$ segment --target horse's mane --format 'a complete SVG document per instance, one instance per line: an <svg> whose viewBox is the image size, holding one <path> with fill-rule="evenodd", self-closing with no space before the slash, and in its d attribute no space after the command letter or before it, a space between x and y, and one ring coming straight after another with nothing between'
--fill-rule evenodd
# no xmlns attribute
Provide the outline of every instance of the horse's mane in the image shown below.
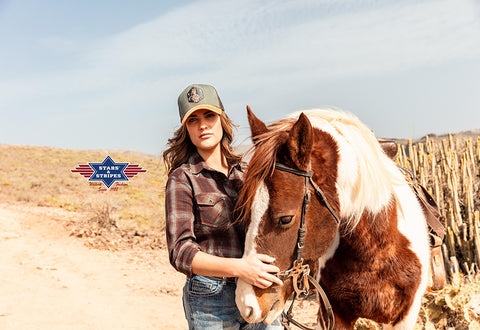
<svg viewBox="0 0 480 330"><path fill-rule="evenodd" d="M401 182L403 178L392 161L385 155L372 131L355 116L347 112L329 109L316 109L294 112L285 119L280 120L269 126L267 132L254 138L254 147L255 151L249 163L243 188L240 192L237 207L240 212L240 217L248 221L256 191L261 183L272 174L278 149L287 140L289 131L302 111L308 117L313 127L330 134L337 141L340 157L338 167L338 176L336 185L340 203L340 214L345 224L351 231L357 224L365 210L375 214L385 208L392 198L394 184Z"/></svg>
<svg viewBox="0 0 480 330"><path fill-rule="evenodd" d="M340 157L338 167L337 190L339 195L341 216L348 229L353 230L358 223L362 215L366 211L376 214L381 211L392 201L392 193L395 198L394 185L403 182L403 177L398 170L394 162L384 153L373 132L354 115L345 111L328 109L316 109L296 112L288 117L296 118L302 112L310 119L312 126L331 134L338 144Z"/></svg>
<svg viewBox="0 0 480 330"><path fill-rule="evenodd" d="M249 221L253 201L257 190L260 184L268 177L272 175L275 164L277 151L280 146L286 142L290 129L297 120L291 119L282 119L268 126L269 130L266 132L253 138L253 145L250 151L246 153L248 155L253 154L248 164L248 169L245 176L245 180L242 188L240 192L236 208L239 215L239 220Z"/></svg>

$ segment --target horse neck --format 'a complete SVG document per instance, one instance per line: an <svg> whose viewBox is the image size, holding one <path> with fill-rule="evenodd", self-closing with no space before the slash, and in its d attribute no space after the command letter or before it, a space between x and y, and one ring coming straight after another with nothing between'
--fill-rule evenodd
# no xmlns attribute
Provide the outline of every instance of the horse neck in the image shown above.
<svg viewBox="0 0 480 330"><path fill-rule="evenodd" d="M397 226L397 221L396 201L392 199L392 202L385 206L384 209L376 213L364 211L360 219L355 227L342 235L342 240L356 253L363 253L364 257L368 259L371 254L375 254L378 249L392 244L399 232Z"/></svg>

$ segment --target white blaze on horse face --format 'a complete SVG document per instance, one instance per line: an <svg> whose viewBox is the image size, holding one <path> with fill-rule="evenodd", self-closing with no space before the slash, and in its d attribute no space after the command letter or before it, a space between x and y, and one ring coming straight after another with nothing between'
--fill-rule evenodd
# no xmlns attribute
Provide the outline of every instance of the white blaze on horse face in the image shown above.
<svg viewBox="0 0 480 330"><path fill-rule="evenodd" d="M269 205L269 197L268 190L265 184L262 182L259 186L256 193L252 204L251 217L249 226L246 235L244 256L247 256L253 253L256 253L256 245L255 241L257 237L259 225L263 216L267 210Z"/></svg>
<svg viewBox="0 0 480 330"><path fill-rule="evenodd" d="M256 243L255 243L258 232L259 224L269 205L269 197L268 190L265 184L262 182L256 192L252 206L251 219L246 235L244 257L256 253ZM235 300L238 308L243 318L248 322L252 323L261 321L261 311L252 286L241 279L239 279L237 283L236 294L236 298Z"/></svg>

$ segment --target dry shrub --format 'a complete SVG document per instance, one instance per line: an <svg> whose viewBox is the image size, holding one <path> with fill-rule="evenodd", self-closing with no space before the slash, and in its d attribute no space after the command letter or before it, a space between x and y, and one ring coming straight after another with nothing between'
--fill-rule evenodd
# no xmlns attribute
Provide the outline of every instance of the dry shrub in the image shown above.
<svg viewBox="0 0 480 330"><path fill-rule="evenodd" d="M134 227L119 226L115 216L116 207L112 206L109 202L103 202L103 204L96 204L90 205L91 212L91 216L76 222L70 222L68 226L72 235L84 239L86 246L102 250L111 250L113 251L130 248L158 249L162 249L165 245L163 232L149 231L144 231Z"/></svg>
<svg viewBox="0 0 480 330"><path fill-rule="evenodd" d="M452 279L453 284L448 286L443 290L439 292L428 292L424 295L422 307L417 323L426 329L447 329L451 328L458 329L480 329L480 282L473 282L465 284L464 278L460 275Z"/></svg>

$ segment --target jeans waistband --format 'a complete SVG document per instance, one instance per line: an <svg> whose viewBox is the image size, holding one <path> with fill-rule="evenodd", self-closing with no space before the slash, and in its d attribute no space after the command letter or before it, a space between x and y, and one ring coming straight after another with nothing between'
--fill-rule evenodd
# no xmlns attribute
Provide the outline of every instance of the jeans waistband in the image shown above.
<svg viewBox="0 0 480 330"><path fill-rule="evenodd" d="M207 278L214 279L212 280L217 280L225 284L226 283L236 283L236 277L222 277L208 276L204 276Z"/></svg>

